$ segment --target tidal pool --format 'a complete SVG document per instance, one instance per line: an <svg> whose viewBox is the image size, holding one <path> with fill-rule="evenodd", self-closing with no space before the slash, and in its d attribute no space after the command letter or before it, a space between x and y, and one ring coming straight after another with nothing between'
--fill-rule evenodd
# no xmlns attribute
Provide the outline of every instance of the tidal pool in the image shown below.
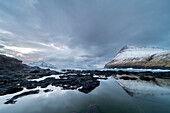
<svg viewBox="0 0 170 113"><path fill-rule="evenodd" d="M170 113L170 94L168 93L164 94L158 93L151 95L147 95L133 96L129 94L125 89L120 86L114 77L110 77L106 80L100 80L100 85L90 92L86 94L81 92L77 90L63 90L59 87L49 86L46 88L35 88L40 90L40 93L38 94L29 95L21 98L18 98L16 103L14 104L4 104L7 98L8 99L12 98L12 97L17 94L18 94L22 93L20 92L3 96L0 96L0 113ZM50 92L46 92L48 93L43 92L44 89L51 89L54 91ZM27 91L27 89L23 90L22 92ZM146 86L143 87L147 87L147 84Z"/></svg>

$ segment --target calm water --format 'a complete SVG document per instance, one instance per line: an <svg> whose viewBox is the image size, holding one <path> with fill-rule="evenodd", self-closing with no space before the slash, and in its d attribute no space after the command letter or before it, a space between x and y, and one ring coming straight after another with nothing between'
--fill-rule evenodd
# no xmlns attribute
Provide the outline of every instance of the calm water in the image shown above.
<svg viewBox="0 0 170 113"><path fill-rule="evenodd" d="M53 92L44 93L41 88L41 92L39 94L31 95L20 98L17 100L16 104L8 104L10 105L3 104L6 100L14 96L13 94L0 97L0 113L170 113L170 95L160 95L146 96L134 97L129 95L116 81L113 77L111 77L107 80L101 80L100 85L100 86L95 89L91 92L87 94L85 94L76 90L62 90L58 87L48 86L48 88L53 89ZM17 93L18 94L22 92Z"/></svg>

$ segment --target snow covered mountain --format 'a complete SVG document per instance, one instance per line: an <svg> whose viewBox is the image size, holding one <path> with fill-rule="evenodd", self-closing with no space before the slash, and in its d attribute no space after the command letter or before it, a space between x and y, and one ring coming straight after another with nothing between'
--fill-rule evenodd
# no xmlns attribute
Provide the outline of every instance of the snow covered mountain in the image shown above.
<svg viewBox="0 0 170 113"><path fill-rule="evenodd" d="M37 61L29 63L28 64L28 65L33 66L37 66L43 68L51 68L55 69L56 67L51 64L47 63L43 61Z"/></svg>
<svg viewBox="0 0 170 113"><path fill-rule="evenodd" d="M170 68L170 50L160 49L162 48L148 47L142 47L128 46L124 46L119 52L110 62L105 65L105 68L138 68Z"/></svg>

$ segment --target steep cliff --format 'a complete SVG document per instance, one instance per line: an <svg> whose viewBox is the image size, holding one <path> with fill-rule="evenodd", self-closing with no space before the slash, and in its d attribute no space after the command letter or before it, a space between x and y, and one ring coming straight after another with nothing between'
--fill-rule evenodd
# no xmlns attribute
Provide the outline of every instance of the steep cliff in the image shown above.
<svg viewBox="0 0 170 113"><path fill-rule="evenodd" d="M160 49L162 48L148 47L142 47L128 46L124 46L114 58L109 62L105 65L105 68L159 68L163 69L170 68L170 50Z"/></svg>

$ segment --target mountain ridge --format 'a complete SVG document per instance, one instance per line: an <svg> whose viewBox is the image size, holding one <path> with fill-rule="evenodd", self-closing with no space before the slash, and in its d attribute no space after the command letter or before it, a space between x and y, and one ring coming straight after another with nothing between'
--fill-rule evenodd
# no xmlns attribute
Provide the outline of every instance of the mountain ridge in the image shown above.
<svg viewBox="0 0 170 113"><path fill-rule="evenodd" d="M29 66L37 66L43 68L51 68L53 69L57 68L57 67L51 64L44 61L36 61L28 63Z"/></svg>
<svg viewBox="0 0 170 113"><path fill-rule="evenodd" d="M105 68L153 68L170 69L170 50L168 50L156 47L145 47L127 46L128 45L124 46L112 60L105 65Z"/></svg>

